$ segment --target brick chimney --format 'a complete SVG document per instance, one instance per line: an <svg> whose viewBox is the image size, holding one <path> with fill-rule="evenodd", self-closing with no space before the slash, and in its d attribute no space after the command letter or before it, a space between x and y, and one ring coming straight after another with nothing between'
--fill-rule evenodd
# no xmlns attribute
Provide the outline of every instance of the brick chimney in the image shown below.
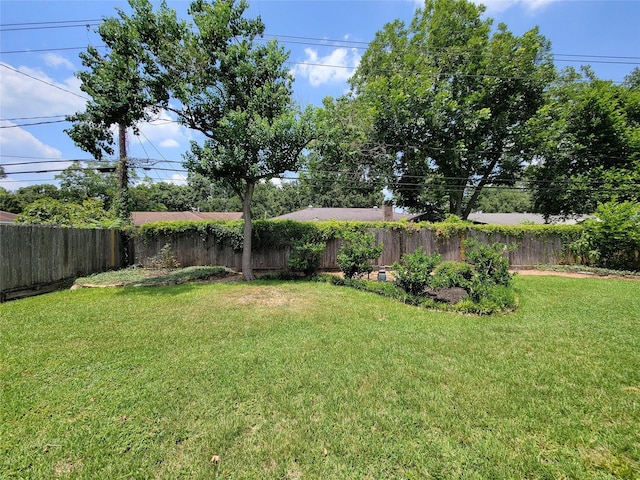
<svg viewBox="0 0 640 480"><path fill-rule="evenodd" d="M393 205L391 205L383 204L383 221L388 222L392 222L394 217L393 212L394 214L394 209Z"/></svg>

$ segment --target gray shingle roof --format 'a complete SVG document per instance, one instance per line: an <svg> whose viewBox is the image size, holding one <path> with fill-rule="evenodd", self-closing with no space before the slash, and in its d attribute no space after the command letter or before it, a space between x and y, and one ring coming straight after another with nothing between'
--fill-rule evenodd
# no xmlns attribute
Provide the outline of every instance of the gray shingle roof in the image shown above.
<svg viewBox="0 0 640 480"><path fill-rule="evenodd" d="M305 209L293 212L273 218L273 220L317 221L337 220L338 221L362 221L367 222L384 221L384 208L322 208L310 207ZM395 212L393 212L392 217L389 221L398 221L404 218L411 219L413 215Z"/></svg>
<svg viewBox="0 0 640 480"><path fill-rule="evenodd" d="M525 222L529 223L532 222L536 224L544 224L545 222L543 215L534 213L488 213L476 212L469 215L468 220L476 223L498 225L520 225ZM576 219L566 219L562 220L556 219L551 219L549 223L574 224L581 220L588 218L583 216Z"/></svg>

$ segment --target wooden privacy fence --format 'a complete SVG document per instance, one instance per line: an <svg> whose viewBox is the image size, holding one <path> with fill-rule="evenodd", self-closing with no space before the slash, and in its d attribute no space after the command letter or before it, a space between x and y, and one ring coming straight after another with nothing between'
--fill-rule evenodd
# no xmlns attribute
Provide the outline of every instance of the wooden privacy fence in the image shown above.
<svg viewBox="0 0 640 480"><path fill-rule="evenodd" d="M72 278L126 266L132 261L149 267L165 245L170 244L172 253L181 266L208 265L219 265L241 270L241 252L226 244L218 245L213 235L188 232L160 235L150 238L137 237L131 244L123 232L115 230L61 228L52 226L0 225L0 301L52 290ZM560 264L575 263L560 236L527 234L517 238L494 233L490 235L474 229L448 237L438 236L434 230L422 229L416 231L381 229L368 229L384 247L382 255L371 263L387 267L398 261L404 253L411 253L421 245L427 254L438 252L444 260L460 260L462 256L462 243L465 238L473 238L485 243L497 242L518 244L518 248L508 254L511 266L530 266L542 264ZM257 249L253 254L253 267L258 270L282 271L287 269L290 248ZM327 242L320 269L337 270L337 257L341 240L333 239Z"/></svg>
<svg viewBox="0 0 640 480"><path fill-rule="evenodd" d="M62 228L53 226L29 225L9 225L0 225L0 301L52 290L62 283L75 277L118 268L126 265L127 261L125 251L126 237L122 232L115 230Z"/></svg>
<svg viewBox="0 0 640 480"><path fill-rule="evenodd" d="M382 255L373 264L383 266L389 266L398 261L404 253L411 253L421 245L427 254L438 252L442 255L443 260L461 260L463 252L462 246L464 238L473 238L483 243L496 242L519 245L516 250L508 253L510 265L522 267L546 264L568 264L575 263L574 258L567 252L561 236L526 234L520 238L511 237L494 233L490 235L476 230L469 230L462 234L444 238L432 230L422 229L414 232L402 230L368 229L384 247ZM198 233L180 232L148 238L136 238L135 243L135 263L150 267L154 259L165 245L170 245L172 253L181 266L208 265L219 265L238 270L241 270L241 252L235 251L228 245L218 245L212 237ZM260 270L287 270L290 248L272 248L253 251L253 268ZM340 239L332 239L327 243L320 268L326 270L338 269L337 256L341 243Z"/></svg>

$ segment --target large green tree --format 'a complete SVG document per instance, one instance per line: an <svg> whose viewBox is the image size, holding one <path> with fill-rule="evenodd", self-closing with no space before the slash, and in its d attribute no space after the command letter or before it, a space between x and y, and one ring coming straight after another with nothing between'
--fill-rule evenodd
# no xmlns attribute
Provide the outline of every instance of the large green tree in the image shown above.
<svg viewBox="0 0 640 480"><path fill-rule="evenodd" d="M255 278L251 263L251 239L252 229L251 202L256 185L262 181L297 167L303 149L310 139L310 126L292 101L292 79L285 64L288 55L275 41L265 42L259 41L265 27L261 20L245 18L246 2L229 0L194 0L188 9L192 24L179 20L175 12L164 3L155 12L149 0L130 0L132 12L129 16L120 10L119 17L107 20L109 38L114 38L110 47L124 59L135 59L138 65L132 79L142 78L142 82L132 85L133 92L142 92L139 104L143 108L134 110L136 119L145 111L151 100L176 113L180 122L200 134L202 140L192 143L191 150L186 156L186 166L193 172L225 182L241 199L244 218L244 240L242 260L243 277L248 280Z"/></svg>
<svg viewBox="0 0 640 480"><path fill-rule="evenodd" d="M554 69L549 52L549 43L535 28L517 37L502 23L492 30L492 19L482 19L484 7L465 0L427 0L423 9L418 10L409 26L398 20L386 25L377 33L352 80L353 88L360 100L367 103L366 111L373 116L373 139L385 150L392 163L391 172L396 180L389 185L400 204L415 210L447 211L464 218L471 212L483 187L489 185L513 184L523 167L520 133L524 124L542 104L544 91L553 77Z"/></svg>
<svg viewBox="0 0 640 480"><path fill-rule="evenodd" d="M0 210L12 213L20 213L22 209L18 200L15 193L9 191L2 187L0 187Z"/></svg>
<svg viewBox="0 0 640 480"><path fill-rule="evenodd" d="M219 1L212 4L194 2L191 10L198 30L190 44L191 56L202 60L202 66L197 66L191 81L183 82L183 94L179 97L185 106L183 118L188 126L203 133L206 139L202 145L193 141L186 165L189 169L206 176L224 179L242 201L244 224L244 239L242 261L243 278L253 280L251 247L252 225L251 201L257 184L298 166L302 151L309 141L311 133L308 122L301 116L292 100L292 79L285 63L289 55L274 41L260 43L256 37L264 32L264 26L260 20L248 20L243 18L246 2L235 3L227 1ZM217 63L218 69L208 68Z"/></svg>
<svg viewBox="0 0 640 480"><path fill-rule="evenodd" d="M92 46L79 55L86 70L78 71L77 76L81 81L81 90L89 95L85 110L67 117L73 126L65 131L79 147L91 154L96 160L100 160L106 155L114 155L114 135L117 130L119 151L118 174L118 188L115 200L115 209L119 217L126 221L129 217L129 201L128 188L129 184L126 130L131 128L136 134L138 122L151 119L157 112L160 106L168 102L167 78L162 76L149 77L150 56L148 51L140 46L140 34L135 23L131 23L123 10L117 9L120 18L105 18L98 28L98 32L106 47L105 53ZM170 42L179 38L182 30L178 27L164 29L163 41ZM169 9L162 9L170 18L163 18L163 26L179 25ZM132 0L131 4L142 10L150 11L150 3Z"/></svg>
<svg viewBox="0 0 640 480"><path fill-rule="evenodd" d="M61 199L80 204L84 201L90 199L100 200L106 209L110 209L117 190L117 183L115 173L109 168L104 168L102 164L98 164L94 162L88 162L85 166L81 162L75 161L55 178L60 181L59 194Z"/></svg>
<svg viewBox="0 0 640 480"><path fill-rule="evenodd" d="M52 225L82 228L115 228L123 224L114 218L111 212L106 211L103 206L101 201L93 199L85 200L81 203L76 203L46 198L42 198L28 205L18 216L15 221L19 224L31 224Z"/></svg>
<svg viewBox="0 0 640 480"><path fill-rule="evenodd" d="M529 173L533 187L533 195L536 210L547 216L567 216L593 213L599 204L614 200L621 201L640 201L640 68L633 71L622 85L598 79L589 68L583 68L581 72L571 69L564 70L547 94L547 100L536 116L529 121L531 148L535 161Z"/></svg>
<svg viewBox="0 0 640 480"><path fill-rule="evenodd" d="M354 96L346 96L336 99L325 97L322 108L315 109L313 118L316 134L305 163L304 170L300 172L297 184L305 206L312 205L318 207L370 207L382 204L387 162L386 151L370 141L373 118L364 109L367 105Z"/></svg>
<svg viewBox="0 0 640 480"><path fill-rule="evenodd" d="M14 194L19 206L20 212L30 204L41 199L60 199L61 195L59 190L55 185L49 184L38 184L19 188Z"/></svg>

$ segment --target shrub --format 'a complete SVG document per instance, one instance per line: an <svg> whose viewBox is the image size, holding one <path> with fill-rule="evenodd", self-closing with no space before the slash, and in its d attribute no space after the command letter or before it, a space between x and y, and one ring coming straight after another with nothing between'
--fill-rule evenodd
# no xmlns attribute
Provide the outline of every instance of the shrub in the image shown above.
<svg viewBox="0 0 640 480"><path fill-rule="evenodd" d="M627 270L640 270L640 204L633 202L609 202L598 206L594 219L586 220L583 225L584 229L581 237L571 245L572 250L578 255L584 264L605 268Z"/></svg>
<svg viewBox="0 0 640 480"><path fill-rule="evenodd" d="M399 264L395 263L392 268L395 272L395 284L404 291L412 295L421 295L429 284L430 275L434 268L441 260L441 256L437 253L429 255L424 254L421 245L412 253L403 255Z"/></svg>
<svg viewBox="0 0 640 480"><path fill-rule="evenodd" d="M448 288L459 287L469 290L474 273L474 269L469 263L450 261L444 261L435 268L434 273L430 281L432 288Z"/></svg>
<svg viewBox="0 0 640 480"><path fill-rule="evenodd" d="M179 268L180 264L177 260L171 249L171 243L166 243L160 250L158 254L151 259L151 264L152 268L161 269L172 269Z"/></svg>
<svg viewBox="0 0 640 480"><path fill-rule="evenodd" d="M383 248L383 244L375 245L375 238L371 233L351 231L345 231L342 237L343 243L337 255L337 262L340 269L346 278L357 278L369 273L374 269L370 261L377 258L381 255Z"/></svg>
<svg viewBox="0 0 640 480"><path fill-rule="evenodd" d="M306 276L309 277L316 273L319 269L324 251L326 247L326 243L322 242L316 242L310 239L304 239L294 246L288 261L289 268L293 271L302 273Z"/></svg>
<svg viewBox="0 0 640 480"><path fill-rule="evenodd" d="M474 268L476 276L481 281L490 285L499 285L510 286L512 281L513 277L509 272L509 265L508 258L504 255L509 251L515 249L516 245L507 245L500 243L495 243L488 245L477 242L473 240L467 240L464 242L466 251L466 262L472 264Z"/></svg>
<svg viewBox="0 0 640 480"><path fill-rule="evenodd" d="M499 286L510 287L513 279L513 275L509 273L509 263L505 253L517 246L513 245L507 245L499 243L495 243L487 245L472 240L468 240L464 242L466 249L466 257L465 261L473 265L473 275L467 289L471 298L475 302L480 302L490 294L492 288Z"/></svg>

